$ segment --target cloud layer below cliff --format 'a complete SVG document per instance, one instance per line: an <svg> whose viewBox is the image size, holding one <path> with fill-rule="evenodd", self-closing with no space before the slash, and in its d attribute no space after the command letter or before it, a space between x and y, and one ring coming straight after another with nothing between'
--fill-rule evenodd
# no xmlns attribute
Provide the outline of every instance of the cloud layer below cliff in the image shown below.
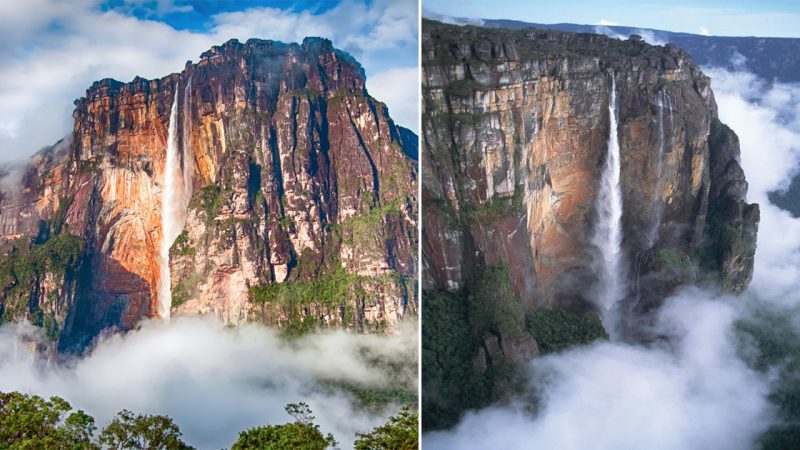
<svg viewBox="0 0 800 450"><path fill-rule="evenodd" d="M417 2L409 0L399 1L379 0L375 1L345 0L321 13L305 10L258 7L214 14L203 31L178 30L161 21L134 17L122 9L103 9L99 0L77 0L69 3L56 0L33 0L24 2L0 2L0 55L4 62L0 69L0 162L26 158L41 147L54 143L71 131L73 100L81 96L93 81L104 78L130 81L137 75L147 78L156 78L180 71L187 60L196 60L202 51L233 38L244 40L253 37L296 43L306 36L320 36L330 38L337 47L353 54L365 66L369 84L378 99L390 92L404 92L386 99L390 112L399 124L417 130L418 81L417 70L397 71L417 67ZM390 76L393 84L389 87L382 83Z"/></svg>
<svg viewBox="0 0 800 450"><path fill-rule="evenodd" d="M542 358L530 364L530 389L541 394L542 408L536 416L526 413L524 404L491 408L467 415L454 431L431 433L424 438L426 448L438 449L459 448L465 449L494 448L524 449L531 448L557 448L562 450L640 448L669 450L710 448L751 449L753 438L766 428L769 409L765 398L768 388L766 381L750 369L737 357L730 328L737 315L737 308L727 299L711 298L708 294L695 290L687 290L670 300L661 312L657 326L670 337L671 346L666 344L647 347L607 342Z"/></svg>
<svg viewBox="0 0 800 450"><path fill-rule="evenodd" d="M292 420L284 411L285 404L305 401L311 406L323 431L334 433L338 441L346 447L354 440L356 432L366 432L384 421L389 414L369 414L354 407L351 398L340 390L332 390L324 381L352 383L370 387L386 387L390 382L403 384L412 390L416 389L417 332L415 324L409 323L398 336L356 335L340 331L314 335L288 342L266 327L253 325L231 328L211 318L177 318L170 324L155 321L145 322L137 331L105 338L85 357L58 363L44 359L31 351L41 332L28 324L6 325L0 328L0 391L14 390L46 396L59 395L93 415L101 428L122 408L138 412L170 415L181 428L188 443L207 448L225 448L235 441L238 432L253 426L288 423ZM394 379L386 368L376 368L371 361L377 358L406 368Z"/></svg>
<svg viewBox="0 0 800 450"><path fill-rule="evenodd" d="M735 299L691 288L679 292L663 305L654 329L669 340L649 346L636 346L619 343L602 343L531 361L529 388L541 397L539 414L528 413L521 403L469 413L454 430L425 435L426 448L519 448L600 449L641 448L673 450L711 448L748 449L769 426L775 410L766 399L773 380L748 368L737 351L743 344L734 332L734 323L759 308L777 309L784 315L797 314L800 298L800 222L768 202L767 192L785 187L800 165L800 86L766 83L752 75L713 69L706 71L711 76L721 119L738 133L741 142L742 163L750 185L748 201L761 203L761 222L753 283L745 294Z"/></svg>

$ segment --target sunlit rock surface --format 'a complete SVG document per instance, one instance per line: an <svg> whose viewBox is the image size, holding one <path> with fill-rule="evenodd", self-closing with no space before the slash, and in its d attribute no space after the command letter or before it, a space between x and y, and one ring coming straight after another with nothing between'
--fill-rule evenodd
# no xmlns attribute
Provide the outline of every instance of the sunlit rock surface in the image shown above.
<svg viewBox="0 0 800 450"><path fill-rule="evenodd" d="M240 43L234 39L203 54L197 63L188 62L183 71L158 80L136 79L127 84L108 79L94 83L76 103L74 132L69 139L39 153L26 169L20 195L0 197L0 230L4 254L26 247L28 238L39 244L69 234L83 241L79 256L68 261L64 274L21 280L13 274L3 278L5 289L0 295L5 320L29 317L35 322L50 321L62 348L82 347L103 329L129 329L144 317L156 316L163 185L169 120L176 89L181 167L191 169L186 225L171 250L172 314L213 313L232 325L254 320L282 326L299 321L316 326L342 326L360 330L393 330L403 317L416 312L416 162L405 155L416 152L415 135L393 124L385 105L367 95L363 69L350 55L335 49L327 39L309 38L299 45L257 40ZM336 298L307 298L291 302L259 301L250 289L256 286L314 282L341 294Z"/></svg>

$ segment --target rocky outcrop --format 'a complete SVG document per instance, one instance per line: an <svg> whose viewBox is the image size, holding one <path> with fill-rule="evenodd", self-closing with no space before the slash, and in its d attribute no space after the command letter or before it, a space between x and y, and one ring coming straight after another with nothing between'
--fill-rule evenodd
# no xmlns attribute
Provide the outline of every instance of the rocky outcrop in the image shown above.
<svg viewBox="0 0 800 450"><path fill-rule="evenodd" d="M0 224L7 255L23 236L34 238L26 253L61 235L77 236L83 242L80 255L67 262L66 281L56 283L52 301L25 307L27 314L6 314L6 320L41 311L59 332L62 348L80 347L106 327L131 328L144 317L157 316L167 141L173 138L180 155L178 179L183 181L185 210L175 219L186 225L170 251L169 271L172 285L172 314L211 313L232 324L255 321L304 329L321 325L344 326L362 330L392 330L402 318L417 311L414 284L416 261L416 163L406 155L415 153L414 134L393 124L385 105L367 95L363 69L355 60L323 39L307 38L301 45L257 40L242 43L232 40L201 55L199 63L188 62L183 71L155 81L137 78L128 84L106 79L95 83L76 104L72 139L36 156L27 170L20 195L1 197ZM2 297L6 312L11 304L29 303L30 289L21 289L12 269L9 284L17 297ZM177 108L173 136L169 133L173 103Z"/></svg>
<svg viewBox="0 0 800 450"><path fill-rule="evenodd" d="M595 218L595 202L609 134L608 104L612 76L616 82L622 169L624 251L629 278L640 282L661 268L641 262L664 254L719 275L725 288L738 293L750 281L759 207L745 203L746 184L738 159L738 145L734 132L719 124L710 81L680 48L651 46L638 39L622 41L600 35L534 30L519 31L450 26L426 20L423 35L423 271L423 289L456 291L465 287L477 269L498 265L508 265L515 294L529 311L541 307L590 310L586 289L592 284L590 235ZM731 243L720 244L718 228L722 227ZM642 300L653 305L663 298L663 292L657 297Z"/></svg>
<svg viewBox="0 0 800 450"><path fill-rule="evenodd" d="M502 19L487 19L482 21L483 26L513 29L535 28L540 29L553 29L571 32L586 33L605 33L625 36L640 35L647 39L673 43L689 54L693 61L702 67L714 67L734 71L745 70L767 81L800 82L800 39L746 36L716 36L616 25L604 26L563 23L555 24L544 24Z"/></svg>
<svg viewBox="0 0 800 450"><path fill-rule="evenodd" d="M748 287L753 275L755 247L760 216L758 204L749 204L745 201L748 185L743 171L739 163L739 145L738 138L732 130L715 118L712 122L709 139L711 178L712 182L709 197L709 209L706 230L710 238L706 245L711 247L707 254L717 259L713 261L719 268L722 287L730 292L741 293Z"/></svg>

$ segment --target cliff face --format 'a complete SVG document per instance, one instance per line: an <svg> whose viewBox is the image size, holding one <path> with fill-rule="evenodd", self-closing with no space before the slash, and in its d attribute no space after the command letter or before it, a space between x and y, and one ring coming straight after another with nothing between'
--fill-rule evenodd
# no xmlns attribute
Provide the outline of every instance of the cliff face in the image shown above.
<svg viewBox="0 0 800 450"><path fill-rule="evenodd" d="M392 329L406 314L415 313L416 163L404 154L414 152L413 134L394 125L385 106L367 95L363 70L349 55L334 49L328 40L308 38L302 45L253 40L243 44L234 40L203 54L197 64L188 63L183 71L158 80L136 79L128 84L106 79L95 83L76 104L73 138L37 155L25 174L22 194L0 199L0 223L5 253L4 321L27 316L50 323L63 348L81 346L105 327L131 328L142 318L159 316L159 285L168 273L172 292L171 314L213 313L232 325L252 320L306 329L320 325L346 326L362 330ZM26 281L17 266L67 235L78 238L79 251L55 265L48 256ZM164 223L177 223L177 237L169 250L168 271L162 271ZM51 267L64 268L54 280ZM176 160L168 162L168 148L173 149Z"/></svg>
<svg viewBox="0 0 800 450"><path fill-rule="evenodd" d="M689 33L633 27L613 25L604 26L605 30L625 36L650 34L660 41L674 43L689 54L693 61L702 67L716 67L734 71L743 69L769 81L795 82L800 81L800 38L786 38L723 36L709 36ZM513 29L535 28L540 29L553 29L581 33L598 33L598 25L588 25L564 23L556 24L543 24L501 19L488 19L483 21L484 26Z"/></svg>
<svg viewBox="0 0 800 450"><path fill-rule="evenodd" d="M620 305L623 333L626 320L656 308L677 286L690 282L709 283L735 293L743 290L751 280L759 213L758 206L745 203L747 184L740 163L736 134L719 122L710 81L682 50L672 45L655 48L635 38L624 42L599 35L537 30L510 30L452 26L426 20L423 24L423 145L421 161L423 172L423 290L466 304L466 322L472 329L472 341L465 344L473 356L473 370L487 375L496 388L499 364L543 349L600 335L591 319L569 318L598 310L592 299L598 276L591 263L598 253L591 240L598 218L598 191L609 146L609 104L613 79L616 89L622 208L622 279L627 282ZM508 275L488 280L498 290L508 282L516 300L499 301L484 288L489 272ZM429 356L422 367L442 360L438 341L422 342ZM423 389L436 404L436 375L429 376ZM582 323L593 331L570 336L571 323ZM557 343L536 342L552 331L564 334Z"/></svg>
<svg viewBox="0 0 800 450"><path fill-rule="evenodd" d="M719 244L709 227L728 226L736 248L706 263L721 276L726 287L738 293L748 284L752 269L753 238L758 222L758 206L745 204L746 182L738 162L739 152L735 134L719 122L709 80L677 46L656 47L634 40L624 42L597 35L535 30L517 31L456 27L427 21L423 38L424 149L423 153L423 283L425 289L456 290L464 286L469 272L476 267L508 264L516 296L525 300L529 309L582 303L585 292L575 292L576 281L590 278L590 235L595 219L595 198L606 153L609 128L608 106L612 76L617 88L623 198L623 245L632 274L637 254L664 250L687 258L704 253L706 246ZM656 267L644 267L639 276Z"/></svg>

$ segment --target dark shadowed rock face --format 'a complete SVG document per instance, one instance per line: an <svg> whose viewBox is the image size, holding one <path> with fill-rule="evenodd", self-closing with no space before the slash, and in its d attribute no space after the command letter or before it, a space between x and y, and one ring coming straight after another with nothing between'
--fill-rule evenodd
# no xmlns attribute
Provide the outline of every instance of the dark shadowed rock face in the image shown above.
<svg viewBox="0 0 800 450"><path fill-rule="evenodd" d="M596 218L595 206L609 133L608 106L612 76L617 88L623 207L623 245L626 276L630 281L629 309L646 311L659 304L677 286L688 281L709 280L732 292L741 292L751 280L759 206L745 203L746 183L740 164L736 134L719 122L710 81L681 49L675 46L653 47L637 39L622 41L595 34L578 34L552 30L513 30L452 26L425 20L422 34L423 88L423 289L469 293L472 280L488 267L507 266L514 294L527 312L542 308L565 309L578 313L592 310L588 290L593 283L591 235ZM490 346L483 342L481 352L491 353Z"/></svg>
<svg viewBox="0 0 800 450"><path fill-rule="evenodd" d="M327 325L366 330L393 329L403 317L416 311L414 280L416 264L416 167L410 156L416 153L415 135L393 124L385 105L367 95L363 69L351 56L333 48L328 40L308 37L301 45L255 40L243 43L233 40L202 54L200 61L157 81L137 78L128 84L106 79L93 84L76 104L72 140L36 155L24 176L21 194L0 199L0 228L5 254L36 254L41 245L64 234L81 238L81 252L65 262L62 276L52 276L49 259L23 284L16 275L16 266L6 263L6 288L1 298L7 320L28 316L51 325L64 348L84 345L104 327L131 328L143 317L156 316L164 177L172 104L177 104L177 143L181 166L193 175L186 180L186 225L171 250L172 314L212 313L233 324L254 320L302 329Z"/></svg>

